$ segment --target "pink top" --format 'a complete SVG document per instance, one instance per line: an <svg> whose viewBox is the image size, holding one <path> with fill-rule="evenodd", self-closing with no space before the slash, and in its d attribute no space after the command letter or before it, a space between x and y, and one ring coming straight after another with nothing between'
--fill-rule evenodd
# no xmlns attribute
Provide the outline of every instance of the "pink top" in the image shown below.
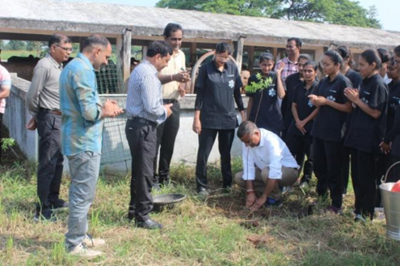
<svg viewBox="0 0 400 266"><path fill-rule="evenodd" d="M5 85L11 87L11 78L9 73L4 67L0 65L0 90L2 90L2 87ZM0 99L0 113L4 114L6 104L6 100L4 99Z"/></svg>

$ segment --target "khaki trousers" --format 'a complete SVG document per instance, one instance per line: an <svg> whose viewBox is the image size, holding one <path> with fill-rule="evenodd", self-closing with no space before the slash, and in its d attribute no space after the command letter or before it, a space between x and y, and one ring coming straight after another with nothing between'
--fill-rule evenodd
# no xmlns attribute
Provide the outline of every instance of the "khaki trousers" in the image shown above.
<svg viewBox="0 0 400 266"><path fill-rule="evenodd" d="M295 183L299 175L299 170L294 168L282 167L282 179L279 179L274 189L270 193L269 197L279 200L281 197L281 191L280 187L291 186ZM256 168L255 180L253 180L253 187L256 192L262 194L266 187L269 177L269 167L262 169ZM243 180L242 175L243 177L243 172L238 172L235 176L234 180L236 184L243 188L246 188L246 180Z"/></svg>

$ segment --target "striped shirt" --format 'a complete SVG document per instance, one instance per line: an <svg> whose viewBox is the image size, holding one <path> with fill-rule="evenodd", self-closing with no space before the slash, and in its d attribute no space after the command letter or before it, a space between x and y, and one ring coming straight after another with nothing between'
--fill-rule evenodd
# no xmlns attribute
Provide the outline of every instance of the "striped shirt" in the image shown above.
<svg viewBox="0 0 400 266"><path fill-rule="evenodd" d="M101 113L102 105L97 90L96 76L92 65L86 56L79 53L76 58L69 63L62 72L60 78L60 107L62 114L62 153L65 155L74 155L82 152L89 151L101 153L102 143L103 120L101 120Z"/></svg>
<svg viewBox="0 0 400 266"><path fill-rule="evenodd" d="M163 105L161 83L158 77L158 71L149 61L143 60L134 70L131 75L129 81L127 97L126 111L128 118L133 117L139 117L160 124L166 120L167 116L167 112Z"/></svg>
<svg viewBox="0 0 400 266"><path fill-rule="evenodd" d="M295 63L291 61L290 61L288 57L285 57L277 62L275 66L275 70L276 72L278 65L279 67L280 62L284 62L285 64L285 65L282 71L281 76L282 80L285 81L287 77L293 74L298 73L298 64L297 62Z"/></svg>
<svg viewBox="0 0 400 266"><path fill-rule="evenodd" d="M11 90L11 78L9 73L4 67L0 65L0 91L4 90L3 89L3 85L5 87L9 87ZM0 99L0 114L3 114L5 110L6 102L6 100L4 99Z"/></svg>

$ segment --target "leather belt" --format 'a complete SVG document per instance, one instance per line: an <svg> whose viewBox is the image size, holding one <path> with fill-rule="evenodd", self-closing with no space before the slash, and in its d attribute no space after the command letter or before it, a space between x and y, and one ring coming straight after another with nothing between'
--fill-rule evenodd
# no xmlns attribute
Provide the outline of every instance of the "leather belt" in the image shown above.
<svg viewBox="0 0 400 266"><path fill-rule="evenodd" d="M59 110L52 110L43 108L39 108L41 109L39 110L47 113L49 113L59 116L63 115L61 114L63 113Z"/></svg>
<svg viewBox="0 0 400 266"><path fill-rule="evenodd" d="M177 100L175 99L163 99L163 104L168 104L172 103L173 104L177 102Z"/></svg>
<svg viewBox="0 0 400 266"><path fill-rule="evenodd" d="M131 117L127 119L129 119L129 120L140 123L147 125L155 126L156 128L157 124L157 123L140 117Z"/></svg>

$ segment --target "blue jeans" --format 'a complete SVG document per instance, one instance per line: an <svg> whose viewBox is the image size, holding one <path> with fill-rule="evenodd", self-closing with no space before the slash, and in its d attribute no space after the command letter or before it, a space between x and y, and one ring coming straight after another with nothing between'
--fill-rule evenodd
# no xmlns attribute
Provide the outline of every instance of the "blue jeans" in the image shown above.
<svg viewBox="0 0 400 266"><path fill-rule="evenodd" d="M69 207L68 230L66 237L66 243L68 247L79 245L83 241L88 230L88 222L87 217L88 211L94 199L100 166L100 154L88 151L71 156L67 156L69 161L69 166L71 177L71 183L69 193Z"/></svg>

